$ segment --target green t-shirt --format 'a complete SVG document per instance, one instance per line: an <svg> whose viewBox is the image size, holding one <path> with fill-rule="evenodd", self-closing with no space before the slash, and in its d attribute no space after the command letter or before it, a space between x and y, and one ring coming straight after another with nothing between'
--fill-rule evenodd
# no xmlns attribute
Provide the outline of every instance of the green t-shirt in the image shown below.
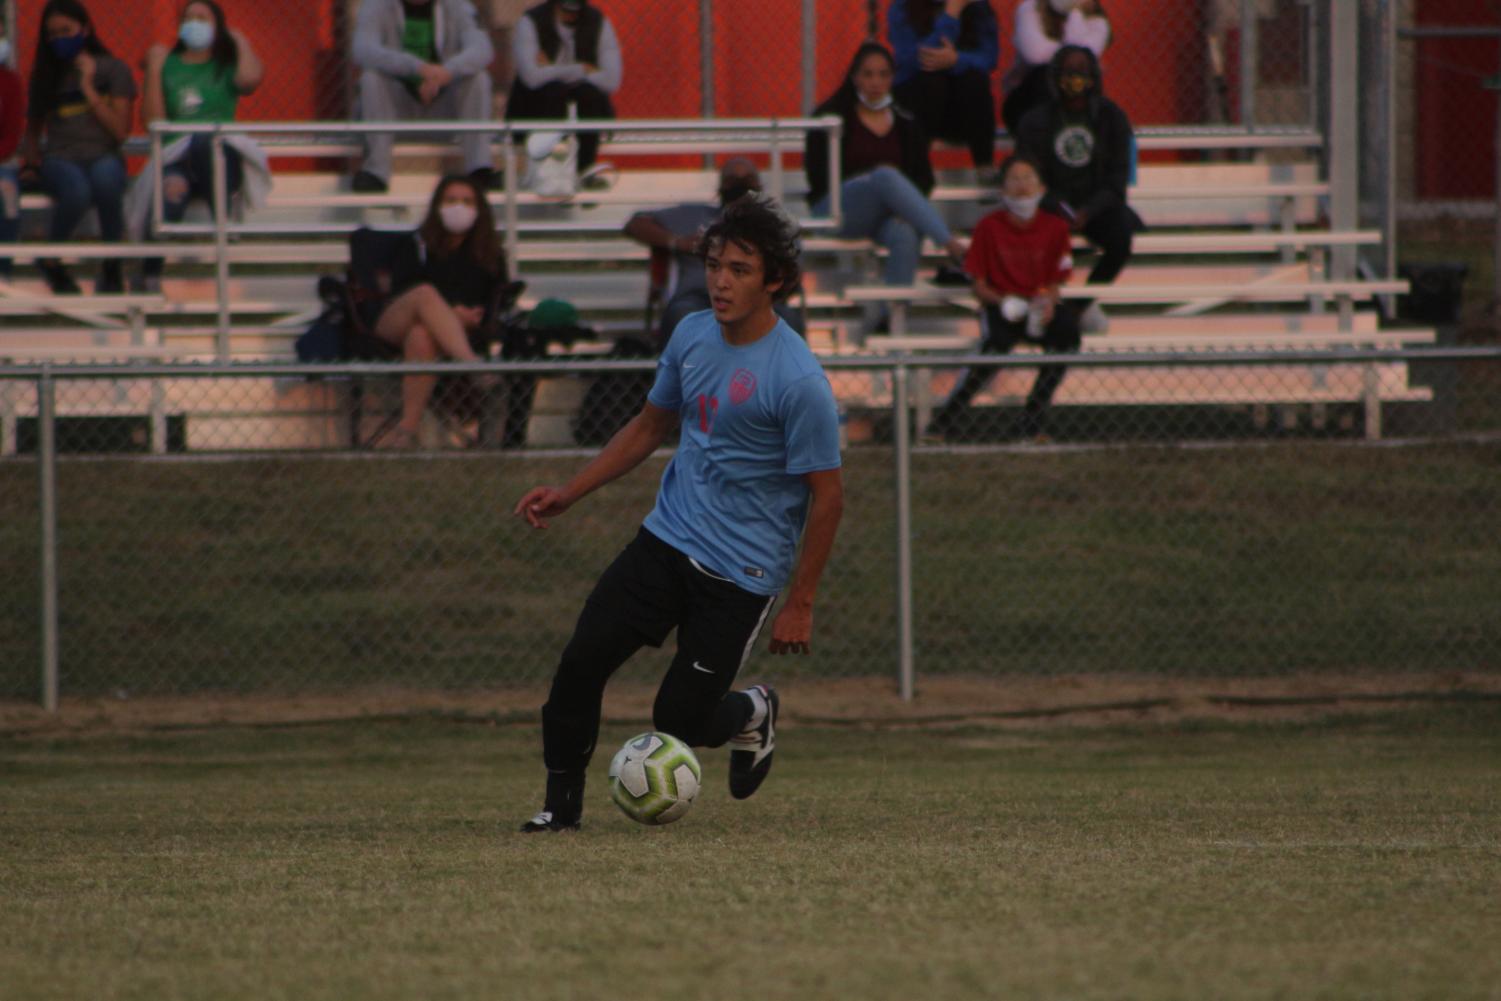
<svg viewBox="0 0 1501 1001"><path fill-rule="evenodd" d="M197 63L184 62L178 53L172 52L165 58L162 71L162 84L168 121L197 123L231 121L235 119L239 94L233 82L234 72L213 60ZM169 142L176 136L167 136Z"/></svg>
<svg viewBox="0 0 1501 1001"><path fill-rule="evenodd" d="M425 63L437 63L437 58L433 4L412 4L403 2L403 17L402 48L404 52L415 57ZM421 82L421 77L413 75L402 80L414 96Z"/></svg>

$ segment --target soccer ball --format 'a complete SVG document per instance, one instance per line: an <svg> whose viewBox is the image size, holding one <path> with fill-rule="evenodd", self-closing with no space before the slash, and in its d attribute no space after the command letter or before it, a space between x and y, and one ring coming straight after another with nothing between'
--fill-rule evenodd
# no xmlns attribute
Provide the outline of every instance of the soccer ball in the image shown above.
<svg viewBox="0 0 1501 1001"><path fill-rule="evenodd" d="M613 801L628 817L642 824L657 825L670 823L683 817L693 804L701 786L701 767L691 748L677 738L663 732L647 732L632 738L617 752L609 767L610 790Z"/></svg>

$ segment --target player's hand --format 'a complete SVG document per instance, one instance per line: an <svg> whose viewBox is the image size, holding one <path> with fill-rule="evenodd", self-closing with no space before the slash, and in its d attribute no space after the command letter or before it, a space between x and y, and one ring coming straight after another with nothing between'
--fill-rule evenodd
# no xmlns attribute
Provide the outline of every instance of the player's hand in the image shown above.
<svg viewBox="0 0 1501 1001"><path fill-rule="evenodd" d="M809 653L811 649L812 615L812 607L796 603L790 602L785 604L774 619L769 650L773 654Z"/></svg>
<svg viewBox="0 0 1501 1001"><path fill-rule="evenodd" d="M80 80L80 86L87 95L94 91L94 79L97 65L94 55L86 51L80 51L74 61L79 72Z"/></svg>
<svg viewBox="0 0 1501 1001"><path fill-rule="evenodd" d="M544 529L548 526L548 520L561 514L571 506L572 501L561 488L546 486L539 486L528 492L515 506L512 514L525 519L533 528Z"/></svg>

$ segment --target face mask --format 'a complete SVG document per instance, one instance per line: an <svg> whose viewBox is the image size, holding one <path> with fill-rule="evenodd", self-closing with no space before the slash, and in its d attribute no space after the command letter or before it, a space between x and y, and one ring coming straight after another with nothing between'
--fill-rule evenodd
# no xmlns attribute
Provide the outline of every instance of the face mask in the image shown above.
<svg viewBox="0 0 1501 1001"><path fill-rule="evenodd" d="M188 49L196 51L201 51L209 48L212 44L215 34L215 26L211 22L199 20L189 20L181 23L179 31L179 38Z"/></svg>
<svg viewBox="0 0 1501 1001"><path fill-rule="evenodd" d="M1093 78L1086 74L1068 73L1061 76L1059 83L1061 91L1069 97L1079 97L1087 94L1092 91L1094 84Z"/></svg>
<svg viewBox="0 0 1501 1001"><path fill-rule="evenodd" d="M11 50L11 44L9 39L0 39L0 64L8 64L10 60Z"/></svg>
<svg viewBox="0 0 1501 1001"><path fill-rule="evenodd" d="M466 233L474 226L478 212L474 206L462 203L448 203L440 206L439 212L445 229L450 233L456 235Z"/></svg>
<svg viewBox="0 0 1501 1001"><path fill-rule="evenodd" d="M857 91L857 95L861 104L868 109L874 111L878 111L886 109L894 102L891 93L889 92L879 99L873 101L869 100L862 94Z"/></svg>
<svg viewBox="0 0 1501 1001"><path fill-rule="evenodd" d="M721 205L728 205L754 190L760 190L745 180L736 180L727 183L718 190Z"/></svg>
<svg viewBox="0 0 1501 1001"><path fill-rule="evenodd" d="M1043 196L1040 194L1032 197L1017 197L1002 195L1002 202L1008 212L1024 221L1030 221L1035 215Z"/></svg>
<svg viewBox="0 0 1501 1001"><path fill-rule="evenodd" d="M50 39L49 43L54 55L63 60L72 60L83 50L86 40L86 35L81 32L75 35L58 37Z"/></svg>
<svg viewBox="0 0 1501 1001"><path fill-rule="evenodd" d="M1066 16L1079 6L1079 0L1050 0L1050 5L1055 12L1061 16Z"/></svg>

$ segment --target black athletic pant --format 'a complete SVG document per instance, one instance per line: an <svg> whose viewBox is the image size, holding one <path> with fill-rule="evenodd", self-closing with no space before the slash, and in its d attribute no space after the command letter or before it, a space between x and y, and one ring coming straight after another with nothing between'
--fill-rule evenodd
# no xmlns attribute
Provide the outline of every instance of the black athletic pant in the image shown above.
<svg viewBox="0 0 1501 1001"><path fill-rule="evenodd" d="M507 104L506 115L508 122L530 119L567 119L567 104L575 103L579 120L616 118L610 96L588 82L567 83L555 82L535 90L526 86L518 78L513 85ZM581 173L596 161L601 140L601 132L578 132L579 149L578 168Z"/></svg>
<svg viewBox="0 0 1501 1001"><path fill-rule="evenodd" d="M899 104L914 114L929 135L965 145L969 150L975 167L991 166L994 161L995 108L988 75L975 72L952 75L946 72L920 72L916 77L896 88L896 98Z"/></svg>
<svg viewBox="0 0 1501 1001"><path fill-rule="evenodd" d="M1141 227L1140 217L1129 206L1122 204L1087 219L1081 232L1099 251L1099 257L1086 280L1091 284L1110 284L1127 265L1132 253L1134 232Z"/></svg>
<svg viewBox="0 0 1501 1001"><path fill-rule="evenodd" d="M966 371L949 398L935 415L935 423L942 427L953 427L957 417L994 376L996 369L992 366L975 366ZM1046 353L1075 353L1082 344L1077 313L1069 303L1059 303L1055 308L1053 318L1044 329L1042 347ZM986 335L980 347L982 353L1007 354L1025 337L1026 320L1015 322L1006 320L994 304L985 307ZM1050 403L1066 372L1066 365L1042 365L1026 401L1024 419L1035 425L1042 412Z"/></svg>
<svg viewBox="0 0 1501 1001"><path fill-rule="evenodd" d="M603 574L588 598L554 677L547 703L542 708L544 761L549 772L582 779L596 745L604 687L612 673L644 645L660 646L675 627L678 632L678 649L658 691L653 710L654 729L672 734L692 746L720 747L745 728L755 708L750 696L729 690L776 597L753 594L703 568L676 549L643 528Z"/></svg>

